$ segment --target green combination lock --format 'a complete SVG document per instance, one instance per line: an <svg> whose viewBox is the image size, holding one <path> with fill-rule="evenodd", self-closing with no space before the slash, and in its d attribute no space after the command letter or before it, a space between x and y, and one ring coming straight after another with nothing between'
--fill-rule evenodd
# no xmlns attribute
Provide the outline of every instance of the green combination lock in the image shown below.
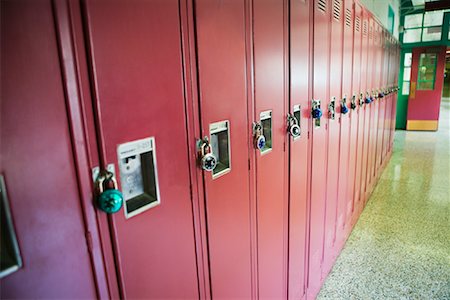
<svg viewBox="0 0 450 300"><path fill-rule="evenodd" d="M97 178L98 188L97 205L100 209L106 213L111 214L115 213L119 211L123 205L124 199L123 194L117 188L117 182L114 177L113 173L106 171ZM111 181L113 183L113 187L111 189L110 185Z"/></svg>

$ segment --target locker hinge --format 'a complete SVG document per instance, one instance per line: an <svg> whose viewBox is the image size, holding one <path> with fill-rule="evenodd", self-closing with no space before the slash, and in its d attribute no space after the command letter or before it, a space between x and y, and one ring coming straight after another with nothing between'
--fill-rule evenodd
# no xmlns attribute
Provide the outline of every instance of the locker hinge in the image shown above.
<svg viewBox="0 0 450 300"><path fill-rule="evenodd" d="M86 231L86 240L88 251L91 252L93 251L93 247L92 236L89 230L87 233Z"/></svg>
<svg viewBox="0 0 450 300"><path fill-rule="evenodd" d="M310 131L308 131L307 134L307 139L310 139Z"/></svg>
<svg viewBox="0 0 450 300"><path fill-rule="evenodd" d="M251 167L250 158L248 161L248 169L250 172Z"/></svg>

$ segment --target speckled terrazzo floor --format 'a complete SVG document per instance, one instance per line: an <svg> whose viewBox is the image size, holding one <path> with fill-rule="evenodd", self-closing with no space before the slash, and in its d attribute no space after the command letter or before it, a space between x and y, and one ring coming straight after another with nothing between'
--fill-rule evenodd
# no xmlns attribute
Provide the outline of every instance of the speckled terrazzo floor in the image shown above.
<svg viewBox="0 0 450 300"><path fill-rule="evenodd" d="M450 299L450 150L449 146L450 134L450 99L442 100L440 124L438 132L413 132L399 131L395 133L394 151L391 159L381 177L367 205L328 277L317 299Z"/></svg>

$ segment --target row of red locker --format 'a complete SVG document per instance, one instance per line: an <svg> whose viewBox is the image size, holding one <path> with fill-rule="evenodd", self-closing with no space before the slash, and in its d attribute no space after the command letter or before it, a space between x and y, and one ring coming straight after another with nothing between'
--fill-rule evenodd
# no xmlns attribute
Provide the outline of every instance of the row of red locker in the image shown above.
<svg viewBox="0 0 450 300"><path fill-rule="evenodd" d="M2 35L2 142L0 171L4 177L3 199L8 196L22 267L2 279L1 298L47 297L96 298L271 298L314 299L365 204L390 153L393 135L399 50L397 41L357 2L350 0L197 0L133 1L67 0L1 1ZM124 198L123 209L108 215L94 205L93 192L105 184L103 190L121 189ZM114 203L106 203L102 210L115 211Z"/></svg>

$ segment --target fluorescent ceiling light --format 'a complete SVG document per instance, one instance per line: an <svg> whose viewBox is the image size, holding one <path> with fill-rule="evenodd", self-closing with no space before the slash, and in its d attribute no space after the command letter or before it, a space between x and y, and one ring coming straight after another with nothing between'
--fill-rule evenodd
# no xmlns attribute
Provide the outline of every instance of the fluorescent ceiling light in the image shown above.
<svg viewBox="0 0 450 300"><path fill-rule="evenodd" d="M412 4L415 6L423 5L425 4L425 0L412 0Z"/></svg>

